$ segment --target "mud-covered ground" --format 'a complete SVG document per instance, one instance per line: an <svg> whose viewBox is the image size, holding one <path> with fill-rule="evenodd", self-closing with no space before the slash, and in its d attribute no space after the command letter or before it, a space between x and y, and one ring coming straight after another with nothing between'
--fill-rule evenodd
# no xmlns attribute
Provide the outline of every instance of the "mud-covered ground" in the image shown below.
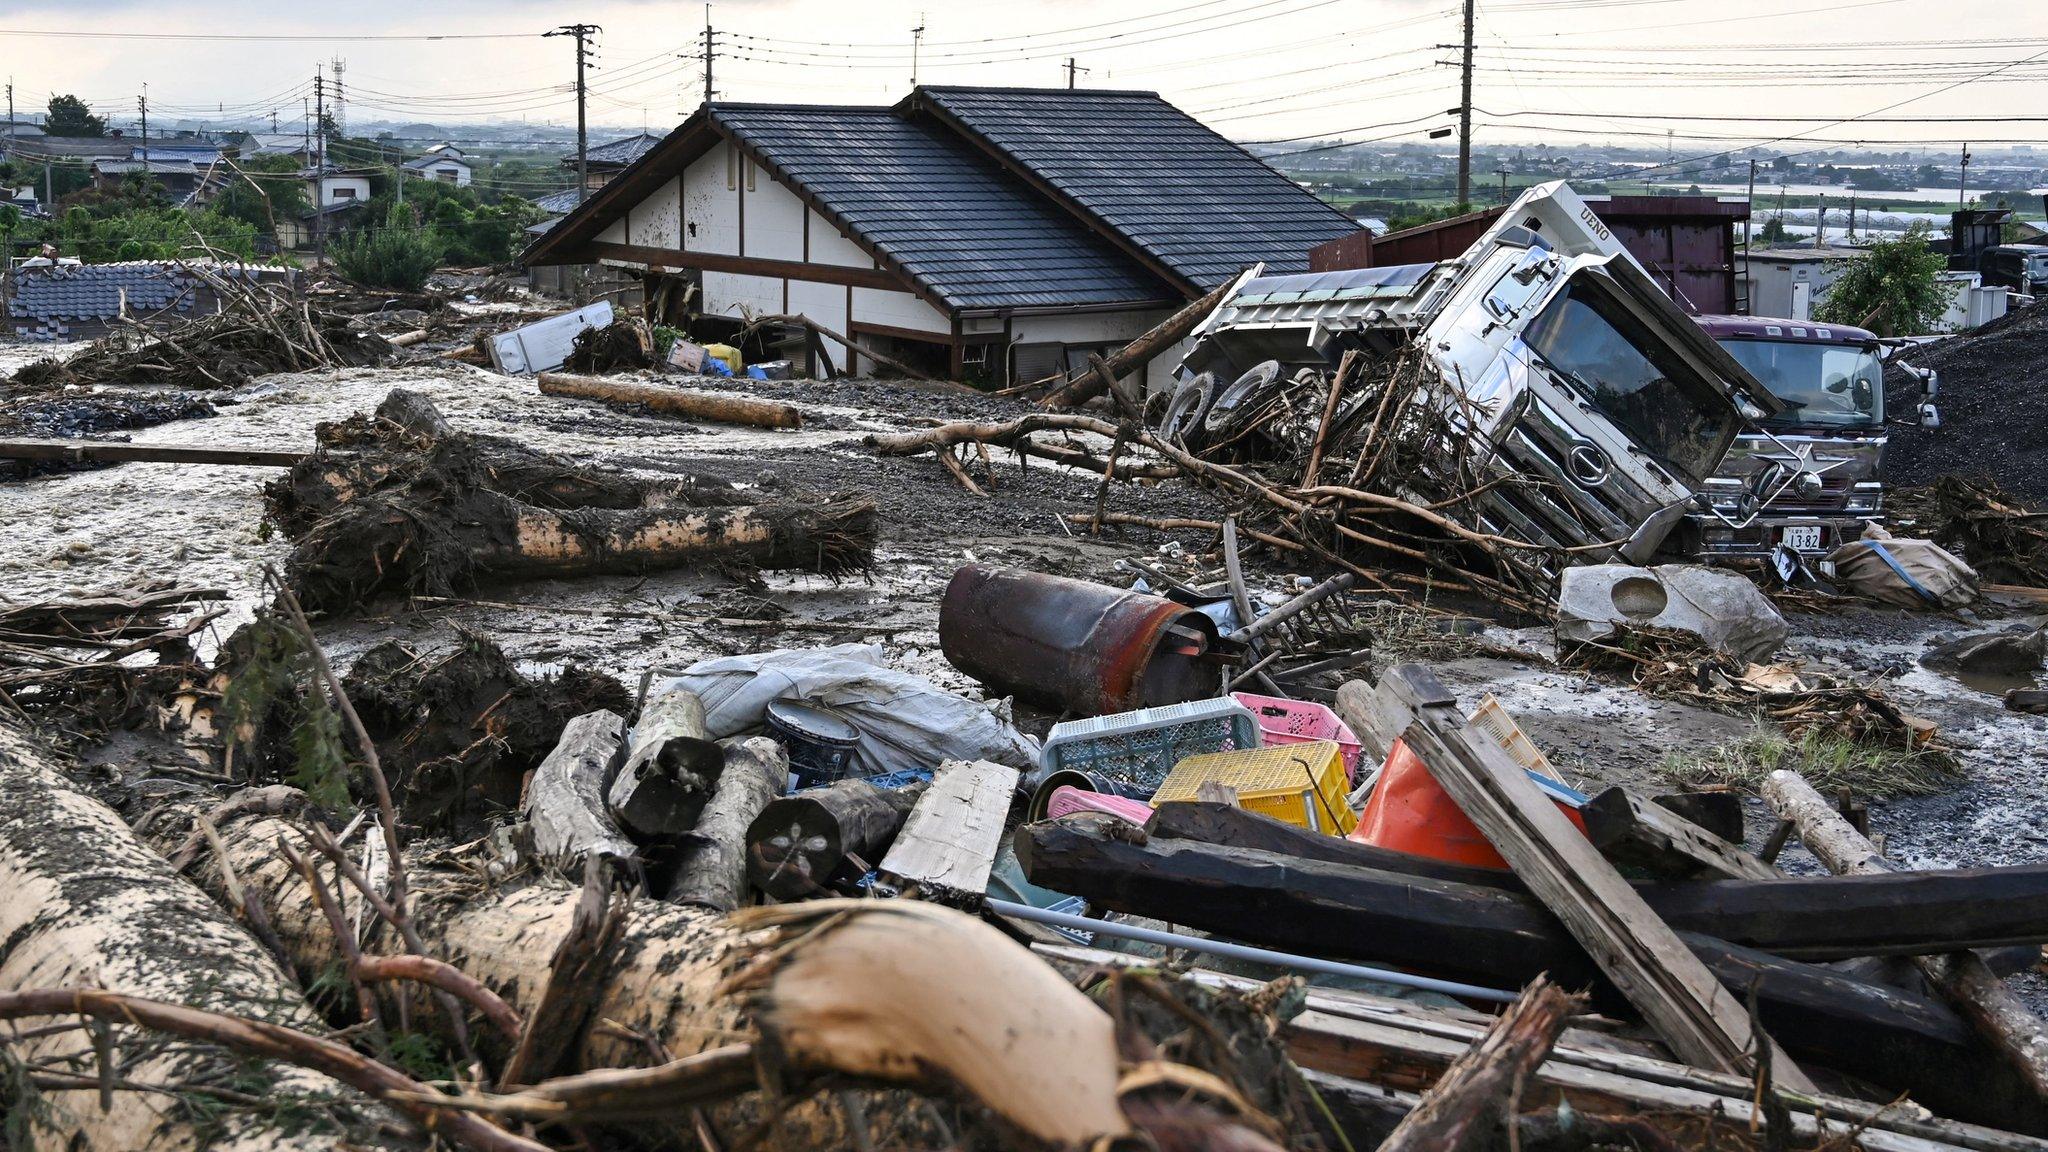
<svg viewBox="0 0 2048 1152"><path fill-rule="evenodd" d="M938 594L966 560L1128 583L1118 560L1202 553L1211 546L1199 533L1088 536L1062 518L1092 508L1099 478L995 451L995 486L986 498L961 490L931 457L879 458L861 444L863 434L927 426L934 418L998 419L1028 411L1028 405L943 386L893 382L727 381L714 386L796 402L807 416L802 431L774 432L621 412L592 403L540 395L531 380L444 362L275 376L238 390L207 394L218 414L128 432L136 442L275 448L310 447L313 424L369 410L394 386L425 392L457 427L648 475L693 472L791 492L870 491L881 503L881 539L873 572L857 580L770 573L755 582L699 571L527 583L479 590L473 602L427 605L391 600L354 619L322 622L323 635L343 663L384 638L435 644L460 625L492 635L512 656L536 668L581 661L635 684L643 672L675 669L716 654L861 641L884 645L898 665L970 696L980 690L937 652ZM277 469L136 463L0 484L0 598L17 602L160 575L228 591L236 608L211 634L216 643L256 606L263 567L283 560L290 546L264 528L261 488ZM1794 616L1789 656L1835 672L1882 680L1905 709L1935 720L1963 766L1962 783L1944 795L1878 805L1873 818L1902 862L1929 868L2048 861L2048 719L2004 712L1994 684L1965 685L1913 663L1931 642L1981 626L2009 626L2040 606L1985 603L1966 618L1867 608ZM1657 769L1669 754L1706 750L1752 731L1751 721L1645 696L1629 685L1549 665L1542 630L1487 629L1491 645L1530 653L1436 659L1441 675L1470 702L1492 691L1576 785L1661 787ZM1111 488L1108 508L1143 515L1218 518L1212 498L1179 483ZM1255 552L1249 556L1255 593L1277 600L1295 572ZM46 351L0 344L0 375ZM1760 804L1751 804L1754 837L1768 826ZM1053 718L1023 714L1027 728L1039 730Z"/></svg>

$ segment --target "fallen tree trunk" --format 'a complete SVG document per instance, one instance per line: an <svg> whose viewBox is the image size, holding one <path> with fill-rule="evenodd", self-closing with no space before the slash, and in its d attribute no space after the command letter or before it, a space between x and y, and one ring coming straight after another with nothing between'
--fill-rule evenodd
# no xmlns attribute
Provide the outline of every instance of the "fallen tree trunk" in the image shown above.
<svg viewBox="0 0 2048 1152"><path fill-rule="evenodd" d="M1946 955L1915 958L1926 978L1969 1019L1986 1042L2031 1086L2037 1098L2048 1103L2048 1027L1993 973L1982 958L1965 950ZM1795 772L1779 770L1767 777L1762 790L1780 817L1795 822L1802 840L1830 870L1853 876L1892 872L1896 867L1834 810Z"/></svg>
<svg viewBox="0 0 2048 1152"><path fill-rule="evenodd" d="M802 413L793 405L728 395L719 395L636 381L598 378L555 372L543 372L538 375L539 390L544 394L594 400L617 406L638 406L662 413L712 421L775 429L795 429L801 427Z"/></svg>
<svg viewBox="0 0 2048 1152"><path fill-rule="evenodd" d="M1017 855L1031 883L1087 899L1092 905L1185 925L1252 944L1326 957L1392 964L1434 975L1498 986L1523 984L1546 972L1566 988L1592 987L1597 1002L1611 1010L1627 1006L1568 934L1534 902L1513 892L1340 866L1250 850L1213 848L1187 841L1158 840L1136 845L1108 834L1109 817L1084 814L1024 826L1015 838ZM2024 1131L2044 1131L2048 1113L2010 1070L1978 1046L1967 1023L1938 1001L1693 933L1679 937L1725 989L1744 999L1754 990L1763 1027L1799 1057L1902 1090L1945 1114Z"/></svg>
<svg viewBox="0 0 2048 1152"><path fill-rule="evenodd" d="M20 994L79 985L222 1013L261 1013L269 1022L319 1035L327 1029L277 963L223 909L181 878L107 807L71 787L45 751L6 725L0 725L0 900L0 990ZM389 1143L379 1129L391 1121L390 1114L321 1074L265 1061L257 1069L272 1100L327 1114L324 1124L284 1109L226 1110L206 1135L196 1114L130 1090L96 1102L97 1087L43 1092L46 1109L25 1098L13 1102L31 1133L55 1146L97 1149L328 1149ZM207 1043L165 1046L143 1031L117 1024L109 1035L120 1067L105 1074L203 1097L206 1087L240 1075L238 1059ZM8 1045L12 1056L35 1065L85 1058L65 1070L93 1073L93 1031L80 1027L22 1039ZM57 1021L73 1018L65 1011L51 1011Z"/></svg>
<svg viewBox="0 0 2048 1152"><path fill-rule="evenodd" d="M747 830L773 797L783 794L789 781L788 759L781 745L771 738L755 737L727 745L716 789L693 828L682 836L677 874L666 897L671 903L721 912L732 912L744 903L747 869Z"/></svg>
<svg viewBox="0 0 2048 1152"><path fill-rule="evenodd" d="M993 928L947 910L915 901L820 901L722 916L658 901L633 906L578 1036L567 1038L574 1062L594 1075L540 1091L545 1099L618 1104L623 1118L653 1114L682 1120L706 1082L691 1069L706 1068L729 1100L731 1063L713 1053L747 1043L782 1086L800 1092L803 1080L822 1075L955 1095L990 1109L1024 1145L1086 1146L1097 1137L1124 1133L1117 1051L1109 1017L1054 971ZM568 931L581 893L553 878L483 895L451 873L413 867L415 924L431 950L518 1006L538 1004L555 947ZM278 841L304 843L297 828L275 817L249 816L223 840L247 887L264 893L296 965L321 971L337 957L337 944L302 881L269 846ZM893 1110L884 1124L868 1095L867 1124L832 1102L792 1107L779 1095L759 1101L784 1126L768 1148L887 1147L873 1136L897 1124L924 1123L929 1104ZM424 1027L439 1027L432 998L405 990ZM366 950L390 949L389 933L379 927ZM642 1069L650 1053L682 1063ZM492 1097L472 1102L486 1113L500 1110Z"/></svg>
<svg viewBox="0 0 2048 1152"><path fill-rule="evenodd" d="M310 609L346 608L391 591L452 595L487 580L650 572L689 566L727 564L839 574L863 569L871 562L877 508L871 499L852 497L817 503L782 503L720 508L554 509L522 503L486 489L454 494L376 491L346 505L308 530L286 564L299 598Z"/></svg>
<svg viewBox="0 0 2048 1152"><path fill-rule="evenodd" d="M826 881L855 857L864 869L876 866L929 783L921 781L901 788L885 789L861 779L848 779L771 801L748 829L748 878L757 888L780 900L802 899L820 893Z"/></svg>

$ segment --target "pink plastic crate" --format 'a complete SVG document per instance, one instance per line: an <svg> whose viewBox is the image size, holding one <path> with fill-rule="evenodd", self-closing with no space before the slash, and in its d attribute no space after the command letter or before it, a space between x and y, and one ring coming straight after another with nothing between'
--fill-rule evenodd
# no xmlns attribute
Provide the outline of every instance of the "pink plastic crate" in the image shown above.
<svg viewBox="0 0 2048 1152"><path fill-rule="evenodd" d="M1231 694L1235 700L1253 712L1260 726L1262 744L1267 747L1328 739L1337 744L1347 778L1355 782L1362 745L1347 724L1330 709L1318 703L1237 692Z"/></svg>

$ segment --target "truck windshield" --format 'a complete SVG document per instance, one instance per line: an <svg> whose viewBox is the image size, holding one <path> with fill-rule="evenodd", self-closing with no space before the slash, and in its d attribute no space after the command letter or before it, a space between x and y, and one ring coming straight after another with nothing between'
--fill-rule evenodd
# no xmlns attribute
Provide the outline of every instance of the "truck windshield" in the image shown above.
<svg viewBox="0 0 2048 1152"><path fill-rule="evenodd" d="M1731 405L1693 372L1658 338L1606 294L1577 280L1530 324L1522 338L1549 366L1569 379L1605 416L1621 428L1637 446L1695 482L1714 471L1736 418Z"/></svg>
<svg viewBox="0 0 2048 1152"><path fill-rule="evenodd" d="M1789 408L1787 412L1764 422L1776 426L1824 425L1834 427L1863 427L1883 424L1883 367L1876 350L1863 346L1835 345L1801 341L1730 338L1721 342L1723 347Z"/></svg>

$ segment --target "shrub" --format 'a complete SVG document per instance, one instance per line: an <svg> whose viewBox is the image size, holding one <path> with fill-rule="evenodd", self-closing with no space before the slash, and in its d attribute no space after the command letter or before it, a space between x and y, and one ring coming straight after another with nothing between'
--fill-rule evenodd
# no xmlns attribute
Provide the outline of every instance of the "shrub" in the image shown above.
<svg viewBox="0 0 2048 1152"><path fill-rule="evenodd" d="M394 206L382 225L360 229L330 249L334 266L346 278L366 287L399 291L416 291L422 288L442 257L443 249L437 237L417 226L407 213Z"/></svg>
<svg viewBox="0 0 2048 1152"><path fill-rule="evenodd" d="M1946 269L1946 256L1930 249L1926 241L1927 225L1918 221L1898 239L1878 241L1868 245L1862 256L1849 260L1814 312L1814 321L1869 327L1883 335L1912 335L1926 333L1946 312L1955 294L1955 287L1939 278Z"/></svg>

